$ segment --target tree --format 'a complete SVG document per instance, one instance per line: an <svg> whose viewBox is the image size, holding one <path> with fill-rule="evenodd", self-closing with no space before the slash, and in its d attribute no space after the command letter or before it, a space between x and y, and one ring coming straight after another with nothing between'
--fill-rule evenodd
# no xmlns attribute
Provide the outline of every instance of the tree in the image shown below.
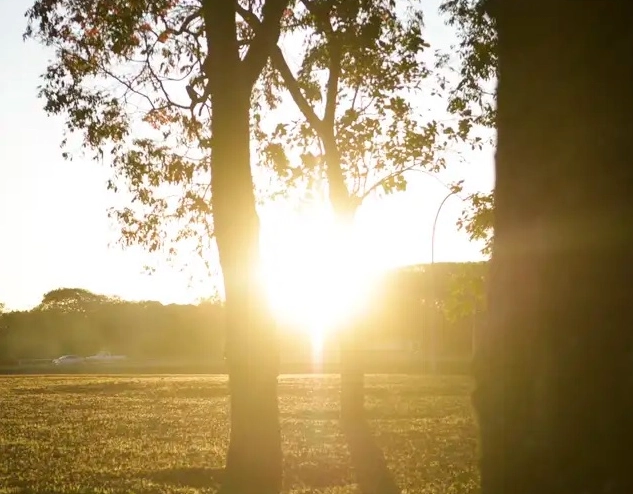
<svg viewBox="0 0 633 494"><path fill-rule="evenodd" d="M312 192L324 186L339 223L340 234L334 241L343 266L354 256L350 235L355 214L365 198L374 192L392 193L406 189L406 172L415 169L438 170L445 165L440 153L448 139L455 139L456 131L433 120L423 122L414 99L420 96L422 82L429 74L428 68L420 62L420 56L429 45L424 41L422 11L412 8L404 15L398 12L393 0L330 0L323 2L302 0L288 16L290 36L302 38L305 42L302 50L289 43L273 51L266 85L261 90L259 104L262 109L275 110L285 94L290 95L301 116L291 123L288 118L274 126L267 122L258 128L259 145L269 165L287 185ZM341 417L352 423L362 415L363 401L362 339L356 331L344 326L338 330L341 335ZM259 21L245 8L242 17L256 30ZM294 67L287 61L298 57L300 61Z"/></svg>
<svg viewBox="0 0 633 494"><path fill-rule="evenodd" d="M42 300L37 309L42 310L58 310L62 312L75 312L84 313L93 312L103 305L118 300L115 298L93 293L88 290L79 288L58 288L50 291L43 295Z"/></svg>
<svg viewBox="0 0 633 494"><path fill-rule="evenodd" d="M451 113L457 115L462 123L460 127L468 131L461 136L472 145L481 144L480 137L470 135L471 130L479 128L495 129L496 122L496 96L494 86L498 77L497 33L494 20L486 11L487 0L445 0L439 10L447 16L447 23L457 30L460 45L454 49L457 58L445 55L439 59L438 68L456 70L456 81L447 101L447 110ZM458 227L465 230L472 240L484 240L483 254L490 255L492 246L494 197L492 192L486 193L478 192L469 195L470 205L463 213L458 223Z"/></svg>
<svg viewBox="0 0 633 494"><path fill-rule="evenodd" d="M277 492L281 486L281 450L276 391L277 356L274 326L265 306L257 276L259 228L251 171L249 115L251 91L279 35L280 21L289 0L269 0L257 3L261 24L255 35L244 38L236 22L237 2L169 0L102 1L68 0L37 0L27 14L29 25L25 35L55 48L56 57L47 69L41 93L48 113L65 115L68 130L83 135L83 147L97 160L109 160L116 176L109 184L112 189L127 188L133 204L114 213L122 225L123 238L127 243L140 242L151 250L177 255L175 245L189 241L203 258L208 258L209 240L214 234L225 286L231 403L231 432L225 488L235 492Z"/></svg>
<svg viewBox="0 0 633 494"><path fill-rule="evenodd" d="M100 351L104 340L104 335L94 327L103 314L108 311L121 300L114 297L110 297L94 293L88 290L79 288L58 288L50 291L43 295L41 303L33 310L46 312L46 320L52 326L49 330L48 338L57 340L55 346L59 346L62 353L82 354Z"/></svg>
<svg viewBox="0 0 633 494"><path fill-rule="evenodd" d="M633 13L633 4L623 0L600 2L540 1L527 3L498 0L490 5L498 32L498 65L499 69L494 240L490 276L488 325L478 344L475 369L477 385L475 400L481 431L481 473L483 494L520 493L632 492L633 480L627 448L633 436L631 360L633 345L633 318L626 290L633 274L633 173L630 150L632 100L625 97L633 83L629 21Z"/></svg>

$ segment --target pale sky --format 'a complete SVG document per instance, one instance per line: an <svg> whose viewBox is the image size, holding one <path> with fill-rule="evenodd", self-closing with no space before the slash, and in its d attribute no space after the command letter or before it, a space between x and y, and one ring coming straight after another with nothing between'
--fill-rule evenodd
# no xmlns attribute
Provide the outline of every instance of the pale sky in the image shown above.
<svg viewBox="0 0 633 494"><path fill-rule="evenodd" d="M155 299L165 302L187 302L202 294L201 289L189 288L189 275L167 265L151 276L143 273L143 265L153 262L138 248L123 251L114 244L118 237L117 229L107 217L107 208L113 204L114 196L104 187L110 171L90 161L77 158L71 162L62 160L60 146L63 129L63 119L47 117L42 109L44 102L36 97L39 76L45 69L50 53L34 42L23 42L21 37L26 24L23 15L32 0L0 0L0 64L4 75L0 80L0 301L12 309L30 308L38 303L45 292L58 287L83 287L100 293L113 294L132 299ZM374 257L391 266L430 261L432 221L446 190L431 177L419 174L411 177L408 192L368 203L359 214L359 221L369 237L375 239L368 248ZM455 222L464 206L459 199L452 197L443 208L436 236L436 261L480 260L479 245L469 243L465 233L456 231ZM493 184L492 150L464 154L465 164L457 160L440 176L445 183L463 177L467 191L490 190ZM453 35L436 14L438 0L424 1L428 40L433 48L447 47ZM263 215L264 227L274 230L288 223L273 215Z"/></svg>

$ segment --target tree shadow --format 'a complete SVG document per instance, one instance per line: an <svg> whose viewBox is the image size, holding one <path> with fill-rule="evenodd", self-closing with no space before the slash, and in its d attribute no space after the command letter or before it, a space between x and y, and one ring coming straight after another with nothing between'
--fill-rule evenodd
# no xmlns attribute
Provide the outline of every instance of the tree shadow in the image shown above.
<svg viewBox="0 0 633 494"><path fill-rule="evenodd" d="M328 491L334 488L348 486L352 481L348 467L344 463L334 459L319 457L311 457L309 461L305 461L305 458L298 458L289 451L284 460L284 485L287 490L291 491L295 489L301 490L307 488L311 492L315 490L320 490Z"/></svg>
<svg viewBox="0 0 633 494"><path fill-rule="evenodd" d="M347 421L341 425L348 444L352 464L361 494L400 494L401 491L387 465L386 460L382 451L375 441L367 420L359 419L353 422Z"/></svg>
<svg viewBox="0 0 633 494"><path fill-rule="evenodd" d="M183 467L177 468L161 470L149 473L147 476L154 481L175 486L184 487L195 489L201 489L212 488L219 492L223 480L225 471L224 468Z"/></svg>

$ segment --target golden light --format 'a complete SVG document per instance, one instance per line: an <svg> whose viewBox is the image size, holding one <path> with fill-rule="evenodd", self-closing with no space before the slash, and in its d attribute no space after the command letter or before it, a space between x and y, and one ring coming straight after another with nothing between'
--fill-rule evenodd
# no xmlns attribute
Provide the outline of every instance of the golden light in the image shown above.
<svg viewBox="0 0 633 494"><path fill-rule="evenodd" d="M354 230L346 230L337 224L332 213L326 207L314 207L300 214L287 212L270 215L275 219L263 228L262 252L264 281L271 304L279 320L286 326L310 333L312 341L313 352L321 351L327 336L358 316L365 308L375 275L377 263L368 255L371 250Z"/></svg>

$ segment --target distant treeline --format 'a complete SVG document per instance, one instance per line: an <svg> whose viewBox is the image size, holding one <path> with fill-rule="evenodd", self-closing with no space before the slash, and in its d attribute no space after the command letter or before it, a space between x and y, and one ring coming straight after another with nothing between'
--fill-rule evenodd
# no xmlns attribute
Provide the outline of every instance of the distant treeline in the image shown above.
<svg viewBox="0 0 633 494"><path fill-rule="evenodd" d="M163 304L151 301L137 302L126 301L75 288L61 288L45 294L40 304L31 310L9 312L0 315L0 361L31 358L54 358L64 354L89 355L104 350L141 359L164 359L221 360L224 352L224 317L221 302L205 302L195 305ZM481 320L483 312L483 281L486 267L484 263L437 263L433 266L425 265L408 267L388 273L380 283L367 313L354 329L363 333L362 341L376 348L400 342L423 348L429 326L438 324L439 348L443 356L470 356L472 327ZM284 347L297 358L302 354L308 359L310 350L307 336L296 332L282 331Z"/></svg>

